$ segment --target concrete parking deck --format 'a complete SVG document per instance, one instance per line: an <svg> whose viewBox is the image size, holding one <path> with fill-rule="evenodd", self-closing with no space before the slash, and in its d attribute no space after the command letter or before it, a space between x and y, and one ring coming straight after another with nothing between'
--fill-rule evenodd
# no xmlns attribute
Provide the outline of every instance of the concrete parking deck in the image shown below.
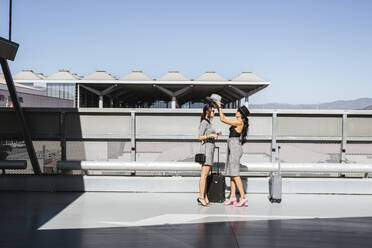
<svg viewBox="0 0 372 248"><path fill-rule="evenodd" d="M0 247L7 247L165 247L336 247L369 247L372 242L372 195L329 195L285 194L281 204L270 204L265 194L249 194L249 207L242 209L215 203L206 208L196 204L196 193L106 193L91 192L85 193L72 193L0 192Z"/></svg>

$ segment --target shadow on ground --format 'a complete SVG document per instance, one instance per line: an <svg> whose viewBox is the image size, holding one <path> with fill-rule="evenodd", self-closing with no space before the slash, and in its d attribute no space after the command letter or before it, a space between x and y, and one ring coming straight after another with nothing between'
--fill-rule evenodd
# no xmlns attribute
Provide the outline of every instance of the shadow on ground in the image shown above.
<svg viewBox="0 0 372 248"><path fill-rule="evenodd" d="M186 247L247 247L369 247L372 242L372 218L340 218L318 219L278 220L244 221L238 222L224 222L152 226L140 227L126 227L104 228L44 230L37 229L82 195L79 193L34 193L0 192L0 246L5 248L12 247L51 247L55 248L70 247L102 247L107 248L116 247L175 247L179 248Z"/></svg>

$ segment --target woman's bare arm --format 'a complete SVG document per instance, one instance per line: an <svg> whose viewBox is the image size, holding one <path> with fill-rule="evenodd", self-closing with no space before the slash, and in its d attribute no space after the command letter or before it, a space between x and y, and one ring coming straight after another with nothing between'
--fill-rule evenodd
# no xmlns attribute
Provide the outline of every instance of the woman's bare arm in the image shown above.
<svg viewBox="0 0 372 248"><path fill-rule="evenodd" d="M218 135L216 134L211 134L209 135L198 135L198 140L201 141L206 140L210 138L214 138L217 139L218 137Z"/></svg>
<svg viewBox="0 0 372 248"><path fill-rule="evenodd" d="M232 120L226 117L225 116L223 112L222 111L221 104L222 103L218 102L216 103L218 107L219 115L221 122L222 122L229 125L236 126L240 126L244 124L242 121L236 120Z"/></svg>

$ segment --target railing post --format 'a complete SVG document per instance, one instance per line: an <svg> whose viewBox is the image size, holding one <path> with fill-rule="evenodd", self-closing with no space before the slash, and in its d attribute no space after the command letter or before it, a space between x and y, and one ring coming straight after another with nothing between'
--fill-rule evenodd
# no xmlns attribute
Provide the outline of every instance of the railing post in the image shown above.
<svg viewBox="0 0 372 248"><path fill-rule="evenodd" d="M347 136L347 114L343 114L342 119L342 135L341 152L340 161L341 163L345 163L346 161L346 154Z"/></svg>
<svg viewBox="0 0 372 248"><path fill-rule="evenodd" d="M43 161L44 166L45 165L46 155L46 147L44 144L42 147L42 152L43 156L42 154Z"/></svg>
<svg viewBox="0 0 372 248"><path fill-rule="evenodd" d="M62 112L60 114L60 137L61 155L61 160L65 161L66 159L66 145L65 128L65 114L66 113Z"/></svg>
<svg viewBox="0 0 372 248"><path fill-rule="evenodd" d="M277 127L276 129L277 123L277 113L274 112L272 115L272 136L271 153L271 161L274 162L275 162L276 146L276 133Z"/></svg>
<svg viewBox="0 0 372 248"><path fill-rule="evenodd" d="M343 114L342 117L342 137L340 153L340 162L341 164L346 162L346 151L347 135L346 130L347 114ZM345 174L343 173L338 173L338 176L341 177L345 177Z"/></svg>
<svg viewBox="0 0 372 248"><path fill-rule="evenodd" d="M78 82L76 85L77 89L76 92L77 96L75 97L76 101L75 106L76 108L80 108L80 86Z"/></svg>
<svg viewBox="0 0 372 248"><path fill-rule="evenodd" d="M136 161L136 120L135 111L131 111L131 161Z"/></svg>

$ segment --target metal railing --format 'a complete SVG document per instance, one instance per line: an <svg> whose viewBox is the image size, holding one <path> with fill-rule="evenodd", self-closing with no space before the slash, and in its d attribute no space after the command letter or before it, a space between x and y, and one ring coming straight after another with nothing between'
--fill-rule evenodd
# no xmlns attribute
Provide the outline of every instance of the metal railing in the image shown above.
<svg viewBox="0 0 372 248"><path fill-rule="evenodd" d="M107 171L111 170L134 171L179 171L177 172L186 171L200 171L201 167L200 164L191 162L133 162L111 161L59 161L57 164L57 169L62 170L103 170ZM348 164L324 163L281 163L281 172L301 172L324 173L372 173L372 164L352 164L352 166ZM269 173L278 171L278 165L275 163L250 163L248 164L242 164L240 168L240 172L267 172ZM225 164L223 163L219 163L220 170L223 171Z"/></svg>
<svg viewBox="0 0 372 248"><path fill-rule="evenodd" d="M107 149L107 144L111 142L126 142L130 145L128 162L138 161L138 145L142 142L149 142L155 147L160 144L167 143L197 142L196 135L200 117L200 109L112 109L59 109L25 108L24 113L30 125L31 136L34 141L59 141L61 149L60 156L62 160L68 159L68 142L81 141L85 154L94 158L81 157L81 160L94 160L95 151L85 144L92 142L98 142L101 147ZM248 143L265 143L271 147L271 161L275 161L276 147L278 143L306 143L314 144L331 143L339 146L339 163L347 162L346 156L349 145L360 144L366 147L372 143L372 111L364 110L357 111L331 110L251 110L250 127L248 138ZM0 108L0 139L4 140L15 139L23 139L19 128L14 110L6 108ZM227 139L228 127L214 119L215 128L224 131L219 142L223 142ZM226 115L232 117L235 110L225 110ZM110 157L106 155L106 161Z"/></svg>

